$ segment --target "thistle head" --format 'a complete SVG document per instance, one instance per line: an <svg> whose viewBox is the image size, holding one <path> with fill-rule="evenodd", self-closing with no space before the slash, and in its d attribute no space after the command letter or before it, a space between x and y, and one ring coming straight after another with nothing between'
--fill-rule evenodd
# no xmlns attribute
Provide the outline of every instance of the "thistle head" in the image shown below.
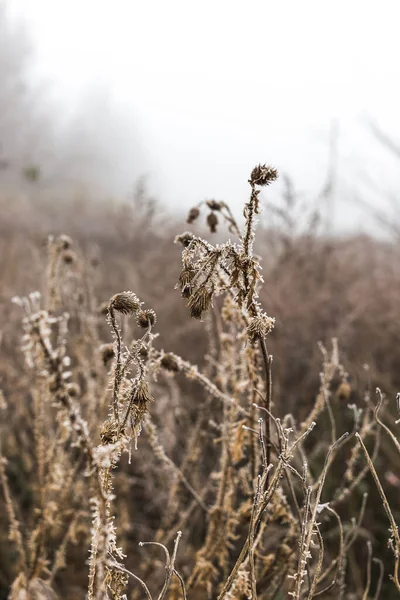
<svg viewBox="0 0 400 600"><path fill-rule="evenodd" d="M156 322L156 314L153 310L149 309L144 309L146 310L141 310L137 313L136 318L138 324L141 328L146 329L147 329L154 326Z"/></svg>
<svg viewBox="0 0 400 600"><path fill-rule="evenodd" d="M187 220L187 223L190 224L192 223L199 217L200 213L199 209L197 207L193 207L195 208L190 209Z"/></svg>
<svg viewBox="0 0 400 600"><path fill-rule="evenodd" d="M212 291L208 289L205 285L202 285L193 292L190 297L187 305L190 312L190 316L197 319L201 319L203 312L208 310L210 308L212 301Z"/></svg>
<svg viewBox="0 0 400 600"><path fill-rule="evenodd" d="M141 304L138 298L133 292L129 291L125 291L117 294L112 297L109 303L109 309L114 310L122 314L127 315L132 315L140 309Z"/></svg>
<svg viewBox="0 0 400 600"><path fill-rule="evenodd" d="M270 317L264 313L262 313L252 318L247 328L247 335L250 343L254 344L257 340L265 338L267 334L271 331L275 323L275 319Z"/></svg>
<svg viewBox="0 0 400 600"><path fill-rule="evenodd" d="M177 361L174 355L170 353L167 353L162 356L160 363L163 368L171 372L178 372L179 370L179 366Z"/></svg>
<svg viewBox="0 0 400 600"><path fill-rule="evenodd" d="M263 165L259 164L252 170L249 181L250 185L267 186L278 178L278 172L275 168L270 165Z"/></svg>
<svg viewBox="0 0 400 600"><path fill-rule="evenodd" d="M211 233L215 233L217 231L218 219L217 215L212 211L207 217L207 224L209 228Z"/></svg>

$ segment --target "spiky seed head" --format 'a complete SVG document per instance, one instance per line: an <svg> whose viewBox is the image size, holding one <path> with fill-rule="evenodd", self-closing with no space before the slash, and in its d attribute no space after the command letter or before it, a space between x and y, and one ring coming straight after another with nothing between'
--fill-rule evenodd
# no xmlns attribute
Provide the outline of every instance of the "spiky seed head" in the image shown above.
<svg viewBox="0 0 400 600"><path fill-rule="evenodd" d="M160 363L163 368L169 371L174 372L178 372L179 370L179 366L177 361L175 357L171 353L167 353L162 356Z"/></svg>
<svg viewBox="0 0 400 600"><path fill-rule="evenodd" d="M181 289L182 297L189 298L192 292L193 288L191 283L197 271L191 266L189 265L184 267L179 277L179 288Z"/></svg>
<svg viewBox="0 0 400 600"><path fill-rule="evenodd" d="M113 359L115 355L114 346L112 343L107 343L109 344L104 344L100 346L100 354L102 361L105 366Z"/></svg>
<svg viewBox="0 0 400 600"><path fill-rule="evenodd" d="M216 216L215 212L211 212L207 217L207 223L210 229L211 234L212 233L214 233L217 231L218 219L217 214Z"/></svg>
<svg viewBox="0 0 400 600"><path fill-rule="evenodd" d="M117 439L117 435L118 431L116 423L113 419L107 419L103 424L102 428L100 432L100 437L103 444L114 443Z"/></svg>
<svg viewBox="0 0 400 600"><path fill-rule="evenodd" d="M156 321L156 314L153 310L149 309L144 309L146 310L140 310L137 314L136 319L138 324L141 328L146 329L155 325Z"/></svg>
<svg viewBox="0 0 400 600"><path fill-rule="evenodd" d="M190 315L192 318L201 319L202 317L202 313L210 308L212 300L212 292L203 285L196 289L190 297L187 305L190 311Z"/></svg>
<svg viewBox="0 0 400 600"><path fill-rule="evenodd" d="M267 334L271 331L275 323L275 319L270 317L264 313L252 318L247 328L247 333L250 343L255 343L257 340L265 338Z"/></svg>
<svg viewBox="0 0 400 600"><path fill-rule="evenodd" d="M211 200L206 201L207 206L212 210L215 211L220 211L222 208L222 203L217 201L213 199L209 199Z"/></svg>
<svg viewBox="0 0 400 600"><path fill-rule="evenodd" d="M278 178L278 171L273 167L269 165L264 164L264 165L259 164L252 170L249 182L251 185L255 185L264 186L268 185L274 181Z"/></svg>
<svg viewBox="0 0 400 600"><path fill-rule="evenodd" d="M183 287L188 284L192 281L196 273L196 269L193 266L189 265L183 268L179 277L179 283L181 287Z"/></svg>
<svg viewBox="0 0 400 600"><path fill-rule="evenodd" d="M175 237L175 243L179 243L183 245L186 249L189 245L195 238L195 237L192 233L188 232L184 232L184 233Z"/></svg>
<svg viewBox="0 0 400 600"><path fill-rule="evenodd" d="M126 291L117 294L112 297L109 304L109 307L122 314L127 315L131 315L139 310L141 305L140 301L134 293L130 291Z"/></svg>
<svg viewBox="0 0 400 600"><path fill-rule="evenodd" d="M190 284L186 284L181 290L181 294L183 298L188 299L189 299L193 292L194 287Z"/></svg>
<svg viewBox="0 0 400 600"><path fill-rule="evenodd" d="M199 209L197 207L193 207L195 208L190 209L187 219L187 223L191 224L192 223L199 217L200 213Z"/></svg>
<svg viewBox="0 0 400 600"><path fill-rule="evenodd" d="M134 403L141 411L146 409L149 402L151 402L154 400L151 394L147 383L143 378L139 380L135 395Z"/></svg>

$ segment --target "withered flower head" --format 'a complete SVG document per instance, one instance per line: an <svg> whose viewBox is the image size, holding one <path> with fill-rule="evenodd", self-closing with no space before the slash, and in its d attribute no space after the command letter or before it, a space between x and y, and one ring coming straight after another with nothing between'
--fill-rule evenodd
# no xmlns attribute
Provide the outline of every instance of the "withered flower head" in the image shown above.
<svg viewBox="0 0 400 600"><path fill-rule="evenodd" d="M193 207L195 208L190 209L187 219L187 223L191 224L192 223L199 217L200 213L199 209L197 207Z"/></svg>
<svg viewBox="0 0 400 600"><path fill-rule="evenodd" d="M184 266L179 277L179 283L181 287L183 287L188 284L192 281L196 273L196 269L192 266L190 265L186 265L188 266Z"/></svg>
<svg viewBox="0 0 400 600"><path fill-rule="evenodd" d="M212 210L215 211L220 211L222 208L222 203L217 201L213 199L209 199L211 200L206 201L207 206Z"/></svg>
<svg viewBox="0 0 400 600"><path fill-rule="evenodd" d="M188 247L191 242L195 239L195 237L192 233L188 232L184 232L183 234L176 236L175 240L175 243L179 243L183 245L184 247Z"/></svg>
<svg viewBox="0 0 400 600"><path fill-rule="evenodd" d="M192 292L192 288L191 283L197 271L191 266L189 265L184 267L179 277L179 286L181 290L182 297L189 298Z"/></svg>
<svg viewBox="0 0 400 600"><path fill-rule="evenodd" d="M135 394L134 403L141 411L146 409L149 402L154 400L151 394L147 383L144 379L140 379L138 383L137 388Z"/></svg>
<svg viewBox="0 0 400 600"><path fill-rule="evenodd" d="M216 216L215 212L211 212L207 217L207 223L210 229L211 234L212 233L214 233L217 231L218 219L217 214Z"/></svg>
<svg viewBox="0 0 400 600"><path fill-rule="evenodd" d="M273 328L275 323L275 319L267 316L265 313L263 313L252 318L247 328L247 332L248 338L251 343L255 343L258 339L264 339L266 336Z"/></svg>
<svg viewBox="0 0 400 600"><path fill-rule="evenodd" d="M117 439L117 425L113 419L107 419L103 424L102 428L100 432L100 437L103 444L114 443Z"/></svg>
<svg viewBox="0 0 400 600"><path fill-rule="evenodd" d="M250 178L249 183L253 185L265 186L270 184L278 178L278 171L273 167L269 165L262 165L260 164L252 170Z"/></svg>
<svg viewBox="0 0 400 600"><path fill-rule="evenodd" d="M104 344L100 346L100 353L102 361L105 366L107 366L108 362L113 359L115 354L114 349L114 345L111 343L107 343L109 344Z"/></svg>
<svg viewBox="0 0 400 600"><path fill-rule="evenodd" d="M115 295L110 299L109 307L125 315L130 315L134 313L140 309L140 301L134 293L130 291L126 291Z"/></svg>
<svg viewBox="0 0 400 600"><path fill-rule="evenodd" d="M140 310L137 314L136 319L138 324L141 328L146 329L155 325L156 321L156 314L153 310L149 309L144 309L146 310Z"/></svg>
<svg viewBox="0 0 400 600"><path fill-rule="evenodd" d="M163 368L169 371L174 372L178 372L179 368L178 363L175 357L170 353L167 353L162 356L160 363Z"/></svg>
<svg viewBox="0 0 400 600"><path fill-rule="evenodd" d="M197 319L201 319L202 313L210 308L212 299L212 291L208 290L204 285L196 289L190 297L187 305L190 311L190 316Z"/></svg>

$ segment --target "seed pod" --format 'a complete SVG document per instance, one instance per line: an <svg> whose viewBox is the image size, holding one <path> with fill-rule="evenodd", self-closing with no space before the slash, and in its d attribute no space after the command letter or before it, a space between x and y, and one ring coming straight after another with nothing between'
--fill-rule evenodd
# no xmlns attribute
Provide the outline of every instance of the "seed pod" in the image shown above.
<svg viewBox="0 0 400 600"><path fill-rule="evenodd" d="M276 320L270 317L269 317L264 313L252 318L247 328L247 333L250 343L254 343L260 339L264 339L274 326Z"/></svg>
<svg viewBox="0 0 400 600"><path fill-rule="evenodd" d="M182 271L179 278L179 286L181 290L182 297L189 298L192 292L193 288L191 283L196 274L196 270L191 266L185 266Z"/></svg>
<svg viewBox="0 0 400 600"><path fill-rule="evenodd" d="M211 234L212 233L214 233L217 231L218 219L217 214L216 216L215 212L211 212L207 217L207 223L210 229Z"/></svg>
<svg viewBox="0 0 400 600"><path fill-rule="evenodd" d="M110 301L109 307L124 315L130 315L134 313L140 309L141 304L139 300L135 294L130 291L125 291L127 292L122 292L113 296Z"/></svg>
<svg viewBox="0 0 400 600"><path fill-rule="evenodd" d="M217 201L213 199L206 201L207 206L212 210L215 211L220 211L222 208L222 203Z"/></svg>
<svg viewBox="0 0 400 600"><path fill-rule="evenodd" d="M188 232L184 232L184 233L176 237L174 241L183 245L186 249L189 245L195 238L195 237L192 233Z"/></svg>
<svg viewBox="0 0 400 600"><path fill-rule="evenodd" d="M273 167L269 165L262 165L260 164L252 170L249 182L253 185L265 186L270 184L278 178L278 171Z"/></svg>
<svg viewBox="0 0 400 600"><path fill-rule="evenodd" d="M165 369L172 372L178 372L179 368L178 363L176 359L171 353L168 353L163 355L160 362L161 366Z"/></svg>
<svg viewBox="0 0 400 600"><path fill-rule="evenodd" d="M190 209L187 220L187 223L191 224L192 223L199 217L200 213L199 209L197 207L193 207L195 208Z"/></svg>
<svg viewBox="0 0 400 600"><path fill-rule="evenodd" d="M197 319L201 319L202 313L210 308L212 299L212 292L208 290L205 286L200 286L202 287L197 288L190 297L187 305L190 311L190 316Z"/></svg>
<svg viewBox="0 0 400 600"><path fill-rule="evenodd" d="M151 402L154 400L150 392L147 382L143 379L141 379L138 384L135 394L134 403L137 407L139 411L145 411L149 402Z"/></svg>
<svg viewBox="0 0 400 600"><path fill-rule="evenodd" d="M137 314L136 319L138 324L141 328L146 329L155 325L156 321L156 314L153 310L149 309L144 309L146 310L140 310Z"/></svg>
<svg viewBox="0 0 400 600"><path fill-rule="evenodd" d="M117 436L117 427L115 421L112 419L107 419L103 424L100 434L101 439L103 444L107 444L116 442Z"/></svg>

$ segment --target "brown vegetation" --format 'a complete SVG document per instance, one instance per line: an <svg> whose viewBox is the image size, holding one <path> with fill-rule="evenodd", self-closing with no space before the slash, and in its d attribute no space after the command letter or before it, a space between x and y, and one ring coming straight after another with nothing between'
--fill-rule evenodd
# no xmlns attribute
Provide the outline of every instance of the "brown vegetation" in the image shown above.
<svg viewBox="0 0 400 600"><path fill-rule="evenodd" d="M293 225L293 207L282 202L282 227L273 230L260 223L255 241L256 220L263 204L268 217L268 191L260 190L277 176L272 168L260 166L252 171L243 227L224 202L208 201L190 212L191 230L174 239L178 224L139 188L131 205L105 205L80 201L56 206L2 198L0 270L1 390L1 479L3 510L0 517L0 596L6 598L169 598L210 599L349 598L394 598L399 594L398 568L400 545L397 529L399 480L397 439L393 433L400 374L397 353L400 331L398 244L361 237L325 238L314 224L300 233Z"/></svg>

